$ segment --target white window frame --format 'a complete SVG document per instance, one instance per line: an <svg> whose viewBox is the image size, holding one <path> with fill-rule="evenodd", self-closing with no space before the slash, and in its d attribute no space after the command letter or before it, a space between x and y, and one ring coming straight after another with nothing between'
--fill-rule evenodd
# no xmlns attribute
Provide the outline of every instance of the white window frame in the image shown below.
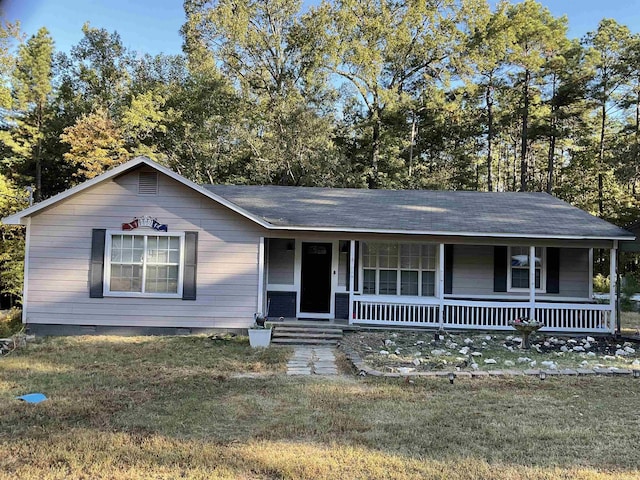
<svg viewBox="0 0 640 480"><path fill-rule="evenodd" d="M512 270L513 266L511 265L512 251L513 248L524 248L529 249L529 246L521 245L517 245L513 246L509 246L507 253L507 292L528 292L531 288L524 288L512 287ZM535 288L535 292L540 293L546 293L547 261L547 256L546 247L535 247L541 249L540 285L540 288ZM530 269L527 266L527 271Z"/></svg>
<svg viewBox="0 0 640 480"><path fill-rule="evenodd" d="M106 297L126 297L159 298L182 298L183 294L184 278L185 232L159 232L155 230L143 228L142 230L123 231L114 229L106 231L104 262L103 295ZM115 292L110 290L111 259L112 237L116 235L141 236L153 236L178 237L180 240L180 255L178 273L178 286L177 293ZM142 288L144 288L146 280L146 262L143 262L142 277ZM146 252L146 238L145 240L145 254Z"/></svg>
<svg viewBox="0 0 640 480"><path fill-rule="evenodd" d="M388 299L399 298L405 299L410 298L416 298L429 299L438 298L439 294L439 265L438 244L426 242L398 242L362 241L360 246L359 265L359 290L362 295L373 295ZM401 245L410 245L429 246L435 249L434 258L434 269L424 269L422 263L422 253L420 256L420 264L418 269L404 268L401 267ZM364 244L375 245L396 245L397 249L397 265L395 268L387 267L380 267L379 255L376 255L376 263L375 267L364 267ZM380 270L391 270L397 272L396 281L396 295L379 294L380 278ZM418 271L418 295L401 295L402 271ZM422 296L422 272L434 272L434 296ZM375 270L375 293L364 293L364 270Z"/></svg>

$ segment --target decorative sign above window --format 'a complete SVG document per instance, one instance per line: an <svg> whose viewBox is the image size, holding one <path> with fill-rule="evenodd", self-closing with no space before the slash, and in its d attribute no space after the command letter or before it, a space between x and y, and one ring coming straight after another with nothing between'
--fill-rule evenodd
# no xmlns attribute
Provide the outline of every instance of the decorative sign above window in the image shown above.
<svg viewBox="0 0 640 480"><path fill-rule="evenodd" d="M131 222L122 224L122 230L132 230L136 229L140 227L146 227L151 228L157 231L167 232L169 227L165 224L162 224L157 221L157 219L150 216L143 216L141 217L135 217Z"/></svg>

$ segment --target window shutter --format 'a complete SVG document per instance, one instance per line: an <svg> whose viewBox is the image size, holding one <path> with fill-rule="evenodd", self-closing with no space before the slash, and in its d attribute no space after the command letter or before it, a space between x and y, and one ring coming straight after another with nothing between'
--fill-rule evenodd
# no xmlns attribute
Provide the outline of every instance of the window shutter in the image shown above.
<svg viewBox="0 0 640 480"><path fill-rule="evenodd" d="M509 266L508 263L508 252L506 246L494 246L494 292L507 292L507 275Z"/></svg>
<svg viewBox="0 0 640 480"><path fill-rule="evenodd" d="M183 300L196 300L197 263L197 254L198 232L185 232L184 272L183 279Z"/></svg>
<svg viewBox="0 0 640 480"><path fill-rule="evenodd" d="M444 263L444 294L452 294L453 267L453 263L454 245L449 244L445 244L444 251Z"/></svg>
<svg viewBox="0 0 640 480"><path fill-rule="evenodd" d="M560 248L552 248L550 247L546 249L547 261L547 271L546 292L555 294L560 293L560 283L559 279L560 269Z"/></svg>
<svg viewBox="0 0 640 480"><path fill-rule="evenodd" d="M91 257L90 270L90 298L103 298L104 266L105 243L106 233L106 229L92 229L92 236Z"/></svg>

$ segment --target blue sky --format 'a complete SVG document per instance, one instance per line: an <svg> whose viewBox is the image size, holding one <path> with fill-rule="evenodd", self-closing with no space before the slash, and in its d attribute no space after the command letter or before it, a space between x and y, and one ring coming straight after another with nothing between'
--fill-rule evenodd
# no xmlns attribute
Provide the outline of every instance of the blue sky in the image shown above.
<svg viewBox="0 0 640 480"><path fill-rule="evenodd" d="M6 18L21 21L23 29L29 36L34 33L42 26L46 26L52 34L58 50L67 51L80 40L82 23L89 21L92 26L118 32L126 46L139 52L155 54L162 52L172 54L180 53L182 40L178 31L185 19L181 0L0 0L0 4ZM640 32L640 0L541 0L556 17L565 14L569 17L570 37L582 37L586 32L595 29L600 19L607 17L627 25L633 32ZM316 3L312 0L305 0L305 4Z"/></svg>

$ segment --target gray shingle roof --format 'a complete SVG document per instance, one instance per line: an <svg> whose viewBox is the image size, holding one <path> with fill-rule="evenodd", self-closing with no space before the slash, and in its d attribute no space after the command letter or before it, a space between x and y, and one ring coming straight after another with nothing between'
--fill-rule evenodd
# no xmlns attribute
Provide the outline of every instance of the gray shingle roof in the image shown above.
<svg viewBox="0 0 640 480"><path fill-rule="evenodd" d="M392 231L431 233L533 236L567 236L587 238L633 237L631 233L585 212L545 193L447 191L342 189L301 187L207 185L207 189L275 226L314 229Z"/></svg>

